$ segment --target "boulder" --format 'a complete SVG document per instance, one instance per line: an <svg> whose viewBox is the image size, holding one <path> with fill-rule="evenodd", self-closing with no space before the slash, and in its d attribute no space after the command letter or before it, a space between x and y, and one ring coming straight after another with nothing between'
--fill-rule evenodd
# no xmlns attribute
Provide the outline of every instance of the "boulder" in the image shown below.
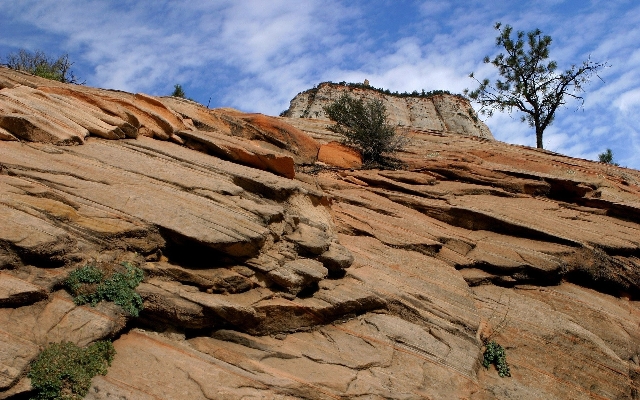
<svg viewBox="0 0 640 400"><path fill-rule="evenodd" d="M321 254L318 258L329 271L337 272L349 267L354 262L354 257L348 249L341 245L337 243L331 243L326 251Z"/></svg>
<svg viewBox="0 0 640 400"><path fill-rule="evenodd" d="M309 259L300 259L287 262L285 264L270 271L267 275L270 278L277 284L287 289L290 293L297 294L310 285L318 282L327 277L328 271L320 262Z"/></svg>
<svg viewBox="0 0 640 400"><path fill-rule="evenodd" d="M304 252L317 256L327 251L330 245L330 235L318 228L300 222L296 231L286 236L286 239L294 243Z"/></svg>

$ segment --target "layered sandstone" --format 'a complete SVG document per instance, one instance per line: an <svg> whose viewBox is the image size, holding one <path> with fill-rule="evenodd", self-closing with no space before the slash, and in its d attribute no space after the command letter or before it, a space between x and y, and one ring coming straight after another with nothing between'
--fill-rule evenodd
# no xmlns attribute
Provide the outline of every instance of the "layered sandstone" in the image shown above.
<svg viewBox="0 0 640 400"><path fill-rule="evenodd" d="M405 168L394 171L341 168L317 152L338 139L321 119L269 117L227 109L211 110L186 100L138 95L57 83L0 68L0 115L8 117L0 146L0 399L30 397L29 364L47 343L68 340L83 345L105 338L113 339L117 354L107 375L94 378L87 399L301 399L459 399L638 399L640 377L640 172L543 151L445 131L411 129L411 143L399 156ZM145 301L139 318L131 318L116 305L76 306L61 284L72 269L87 264L104 264L130 261L145 270L145 281L136 289ZM483 343L493 339L505 347L512 377L500 378L495 369L481 367Z"/></svg>
<svg viewBox="0 0 640 400"><path fill-rule="evenodd" d="M477 118L476 113L467 99L461 96L442 93L429 96L412 95L404 96L383 93L367 86L355 87L328 82L324 82L313 88L298 94L291 101L289 109L282 114L286 117L320 119L328 122L324 108L345 94L367 101L380 100L387 109L390 124L415 130L420 130L467 135L490 139L494 138L485 124Z"/></svg>

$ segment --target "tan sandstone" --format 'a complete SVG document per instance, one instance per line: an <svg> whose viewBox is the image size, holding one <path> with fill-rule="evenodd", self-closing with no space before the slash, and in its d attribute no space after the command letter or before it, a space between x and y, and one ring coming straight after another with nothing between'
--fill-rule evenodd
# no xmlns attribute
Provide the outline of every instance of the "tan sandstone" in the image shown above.
<svg viewBox="0 0 640 400"><path fill-rule="evenodd" d="M394 120L405 122L411 142L397 157L405 164L397 171L366 169L332 158L341 140L314 111L346 89L322 84L312 100L309 91L293 100L290 112L309 114L278 118L226 109L212 110L188 100L128 93L58 83L0 67L0 398L27 398L34 395L27 375L30 363L48 343L68 340L83 346L101 339L113 339L117 354L106 376L94 377L87 399L450 399L637 399L640 388L640 181L638 171L494 141L458 96L385 100ZM139 318L132 318L112 302L78 307L62 285L71 270L85 264L126 262L141 266L146 277L136 289L145 304ZM482 368L483 345L491 339L504 346L512 377L500 378L494 367Z"/></svg>

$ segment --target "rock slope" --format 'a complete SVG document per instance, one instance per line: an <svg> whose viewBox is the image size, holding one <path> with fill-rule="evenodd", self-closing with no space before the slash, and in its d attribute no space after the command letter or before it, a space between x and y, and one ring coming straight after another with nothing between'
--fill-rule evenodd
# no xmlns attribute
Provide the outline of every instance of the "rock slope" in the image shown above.
<svg viewBox="0 0 640 400"><path fill-rule="evenodd" d="M47 343L67 340L83 345L105 338L113 339L117 354L107 375L94 377L88 399L451 399L639 399L640 383L640 172L568 157L545 151L436 130L410 130L411 144L399 155L407 168L395 171L347 169L316 161L320 150L336 139L321 119L276 118L224 109L210 110L189 101L65 85L0 68L0 222L0 400L30 397L29 364ZM76 305L61 284L71 270L85 264L110 265L126 260L145 270L145 281L136 289L145 302L139 318L132 318L110 302L93 307ZM494 340L505 347L512 377L500 378L494 368L482 368L483 342Z"/></svg>
<svg viewBox="0 0 640 400"><path fill-rule="evenodd" d="M289 109L284 112L283 116L291 118L302 118L321 119L328 121L324 108L345 94L368 101L379 100L384 104L389 115L389 120L392 124L411 129L426 130L467 135L490 139L494 139L488 127L478 119L468 100L460 96L442 93L429 96L400 96L382 93L372 88L363 87L355 87L328 82L324 82L313 88L298 94L291 101Z"/></svg>

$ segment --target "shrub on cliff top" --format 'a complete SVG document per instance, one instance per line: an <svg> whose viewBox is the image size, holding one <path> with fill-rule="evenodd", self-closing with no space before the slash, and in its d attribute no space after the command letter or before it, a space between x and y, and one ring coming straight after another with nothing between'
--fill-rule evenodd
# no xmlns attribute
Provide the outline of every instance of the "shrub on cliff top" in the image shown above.
<svg viewBox="0 0 640 400"><path fill-rule="evenodd" d="M364 100L352 97L344 93L338 100L325 107L324 110L328 117L337 124L328 127L328 129L343 136L345 144L359 150L366 165L386 165L393 164L393 160L389 157L408 143L407 137L398 133L395 128L389 124L386 109L381 100L372 100L365 103Z"/></svg>
<svg viewBox="0 0 640 400"><path fill-rule="evenodd" d="M71 70L72 63L67 54L61 56L56 59L49 56L41 51L30 52L24 49L20 49L17 53L8 53L6 65L10 68L17 70L24 71L44 78L67 83L82 84L73 74Z"/></svg>
<svg viewBox="0 0 640 400"><path fill-rule="evenodd" d="M613 153L611 149L607 148L605 152L601 153L598 155L599 159L600 162L613 165L615 166L619 166L619 164L615 162L614 161L613 157Z"/></svg>
<svg viewBox="0 0 640 400"><path fill-rule="evenodd" d="M105 375L115 355L115 349L110 341L100 341L90 345L86 348L82 348L70 342L56 343L51 344L39 354L32 364L28 376L31 380L32 385L36 392L36 400L52 400L56 399L73 400L79 400L85 397L91 384L91 379L98 374Z"/></svg>
<svg viewBox="0 0 640 400"><path fill-rule="evenodd" d="M174 86L174 90L170 96L182 98L186 98L186 95L181 85L179 84L175 84Z"/></svg>
<svg viewBox="0 0 640 400"><path fill-rule="evenodd" d="M316 91L323 85L331 85L342 86L354 89L367 89L389 96L404 98L406 97L415 98L427 98L440 95L449 95L461 98L466 99L465 95L452 93L447 90L437 90L425 91L423 88L419 93L416 89L410 93L408 92L400 92L396 91L392 92L388 89L378 88L362 83L351 83L344 81L336 83L329 81L322 82L312 89L311 89L306 92Z"/></svg>

